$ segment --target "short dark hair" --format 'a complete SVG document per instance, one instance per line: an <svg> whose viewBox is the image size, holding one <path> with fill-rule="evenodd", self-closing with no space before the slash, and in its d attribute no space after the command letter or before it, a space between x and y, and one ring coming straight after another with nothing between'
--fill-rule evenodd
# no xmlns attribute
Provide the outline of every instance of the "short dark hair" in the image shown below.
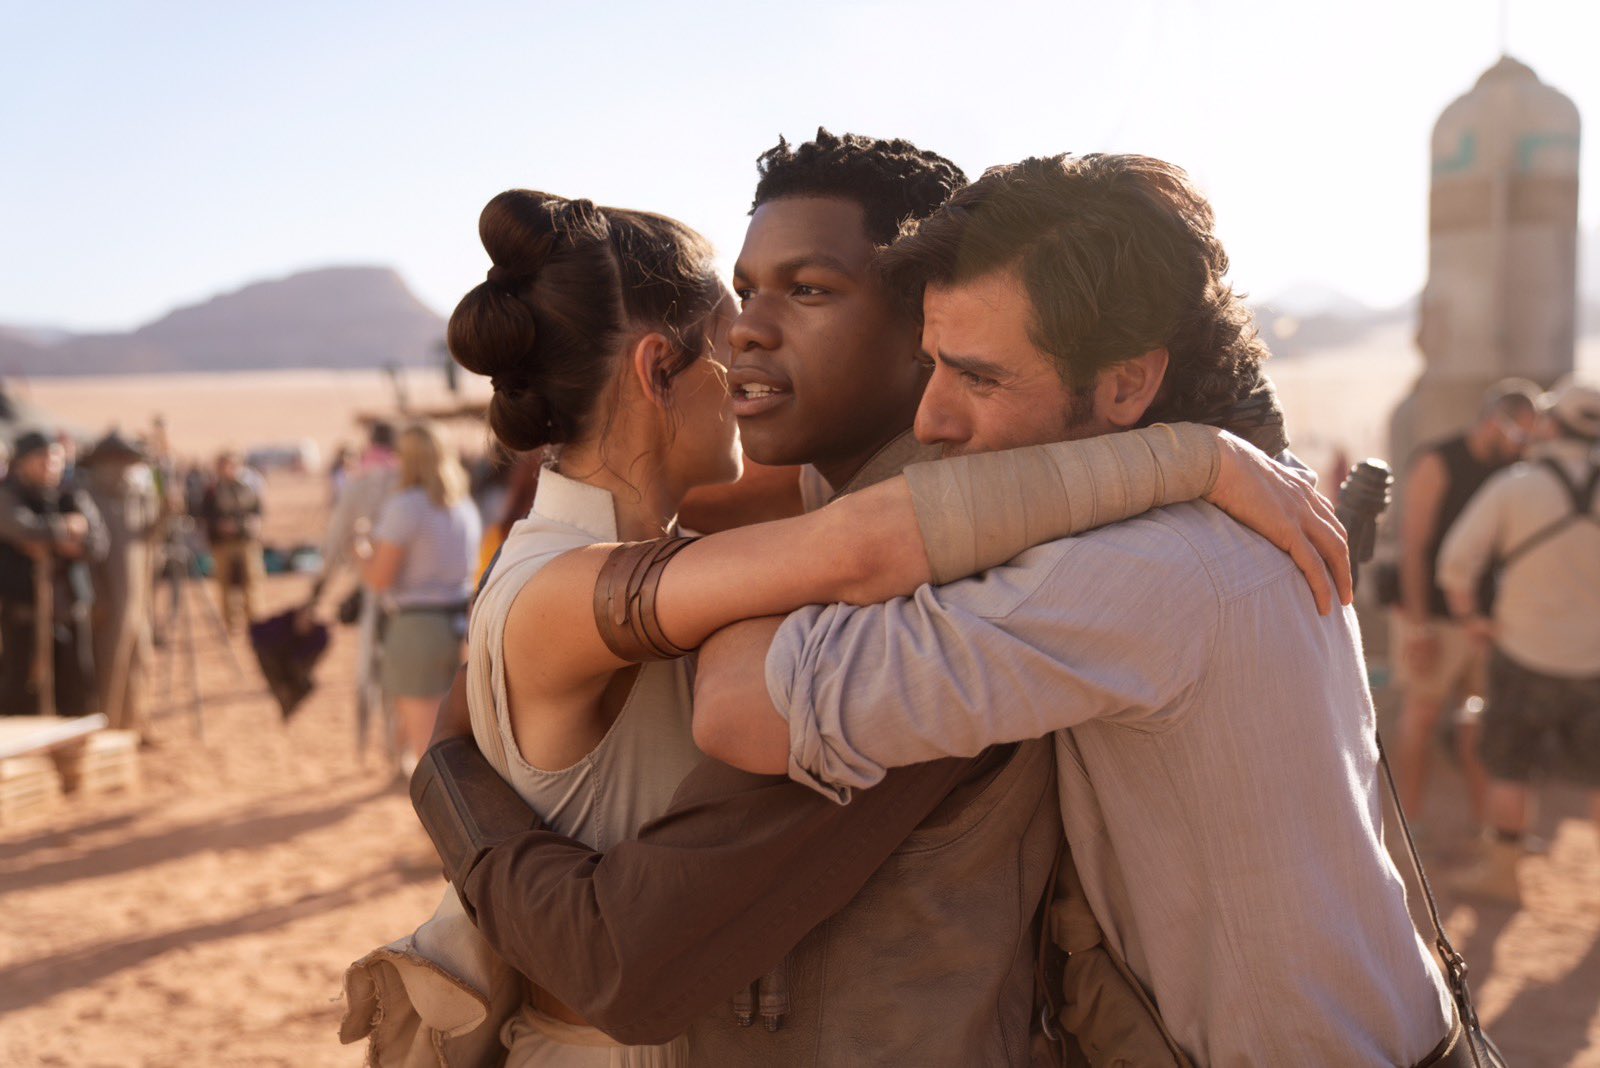
<svg viewBox="0 0 1600 1068"><path fill-rule="evenodd" d="M1224 279L1229 262L1213 230L1213 210L1180 167L1140 155L1061 155L992 168L926 221L906 226L902 239L882 255L883 268L897 289L917 296L927 284L959 284L999 270L1016 269L1033 305L1032 339L1054 361L1063 383L1077 390L1088 388L1102 369L1159 347L1168 349L1170 363L1162 389L1146 414L1144 422L1189 420L1230 426L1230 412L1266 387L1258 365L1268 354L1247 308Z"/></svg>
<svg viewBox="0 0 1600 1068"><path fill-rule="evenodd" d="M876 139L854 134L836 136L820 126L815 139L792 148L784 138L757 159L759 178L750 214L767 202L787 196L838 197L854 201L862 207L868 236L875 244L886 245L893 241L906 221L927 218L968 181L960 168L946 157L921 149L905 139Z"/></svg>

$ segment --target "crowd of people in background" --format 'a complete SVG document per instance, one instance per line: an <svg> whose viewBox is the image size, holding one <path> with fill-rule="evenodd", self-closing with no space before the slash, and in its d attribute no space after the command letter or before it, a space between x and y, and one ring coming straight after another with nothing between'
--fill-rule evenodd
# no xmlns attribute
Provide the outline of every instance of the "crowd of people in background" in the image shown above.
<svg viewBox="0 0 1600 1068"><path fill-rule="evenodd" d="M1452 881L1456 890L1513 903L1521 901L1516 866L1523 855L1544 845L1531 837L1531 784L1547 778L1592 790L1593 818L1600 824L1600 477L1600 389L1572 378L1544 394L1531 382L1513 378L1491 388L1472 427L1418 450L1407 471L1396 578L1393 658L1403 695L1396 766L1403 805L1414 818L1422 817L1431 750L1448 709L1473 821L1483 832L1479 862Z"/></svg>
<svg viewBox="0 0 1600 1068"><path fill-rule="evenodd" d="M325 594L341 575L354 575L357 587L341 602L340 619L359 626L358 686L376 685L393 715L399 769L407 775L427 744L438 702L449 686L460 662L472 589L514 522L528 512L539 470L535 456L513 461L503 453L464 458L437 424L424 420L397 429L387 421L374 421L363 449L339 448L328 471L330 516L321 547L323 566L303 611L308 618L320 613Z"/></svg>
<svg viewBox="0 0 1600 1068"><path fill-rule="evenodd" d="M243 636L260 617L268 548L261 539L267 480L239 451L229 448L207 462L177 458L159 416L147 432L133 437L115 428L86 444L69 432L27 428L0 448L0 715L105 715L110 727L149 734L147 679L155 651L176 638L185 582L208 575L215 588L216 615L230 637ZM330 577L347 570L370 597L374 644L369 663L394 711L400 751L417 754L425 743L434 709L458 662L466 605L474 582L508 528L507 507L526 509L528 493L513 488L513 464L483 456L465 463L437 426L422 421L400 431L380 421L362 452L342 448L328 471L330 516L312 599L314 605Z"/></svg>
<svg viewBox="0 0 1600 1068"><path fill-rule="evenodd" d="M166 640L179 606L175 595L159 606L155 590L177 567L186 575L199 557L191 542L192 516L206 516L211 530L220 534L217 488L242 478L236 455L221 456L214 471L174 459L159 417L146 435L131 439L115 427L80 453L78 439L70 433L27 429L9 442L0 483L0 645L5 669L0 674L0 715L104 713L111 727L144 733L147 727L145 680L154 647ZM248 540L234 550L236 559L249 559ZM260 492L253 491L257 516Z"/></svg>

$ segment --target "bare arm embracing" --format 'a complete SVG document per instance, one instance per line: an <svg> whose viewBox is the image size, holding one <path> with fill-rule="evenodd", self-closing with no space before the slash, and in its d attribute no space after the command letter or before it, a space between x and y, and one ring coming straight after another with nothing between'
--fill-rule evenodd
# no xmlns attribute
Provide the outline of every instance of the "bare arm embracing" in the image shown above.
<svg viewBox="0 0 1600 1068"><path fill-rule="evenodd" d="M865 605L908 594L930 581L946 582L1001 564L1028 547L1203 495L1290 553L1306 575L1321 612L1350 597L1347 549L1330 507L1308 484L1244 443L1212 428L1182 424L1146 428L1130 433L915 465L908 474L839 500L811 514L712 535L687 546L662 569L650 606L652 621L671 646L692 650L721 628L741 619L786 613L802 605L834 601ZM594 590L613 546L597 545L567 553L541 570L518 597L507 623L507 644L535 634L546 654L511 681L514 688L560 699L580 691L592 701L595 684L627 663L606 645L594 620Z"/></svg>

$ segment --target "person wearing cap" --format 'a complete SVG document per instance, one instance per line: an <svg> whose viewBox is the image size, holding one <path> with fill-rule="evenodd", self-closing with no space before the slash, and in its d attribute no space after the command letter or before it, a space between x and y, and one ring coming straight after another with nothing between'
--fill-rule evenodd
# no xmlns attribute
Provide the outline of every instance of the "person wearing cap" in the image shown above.
<svg viewBox="0 0 1600 1068"><path fill-rule="evenodd" d="M1394 755L1395 773L1401 803L1415 824L1422 821L1430 758L1441 717L1447 706L1462 709L1457 741L1474 822L1483 823L1487 777L1476 757L1476 714L1485 689L1484 662L1453 617L1436 575L1440 545L1468 502L1488 478L1518 458L1534 418L1539 387L1529 380L1512 378L1501 381L1487 390L1475 421L1462 432L1423 447L1413 456L1402 484L1398 603L1391 632L1397 681L1404 695Z"/></svg>
<svg viewBox="0 0 1600 1068"><path fill-rule="evenodd" d="M1569 378L1540 400L1541 415L1526 460L1491 478L1468 504L1440 548L1439 579L1461 624L1489 654L1489 696L1484 718L1481 755L1491 777L1487 826L1479 863L1456 881L1457 889L1515 903L1520 900L1516 871L1529 823L1530 780L1543 775L1590 788L1595 821L1600 822L1600 387ZM1476 592L1484 574L1499 574L1491 619L1482 616Z"/></svg>
<svg viewBox="0 0 1600 1068"><path fill-rule="evenodd" d="M11 466L0 488L0 649L0 715L31 715L54 712L68 716L93 712L95 701L92 646L88 626L93 590L87 565L106 553L105 527L91 498L80 490L63 484L65 458L61 445L41 432L32 431L21 434L13 444ZM48 629L53 647L44 679L38 670L37 641L40 629ZM53 691L53 706L44 698Z"/></svg>
<svg viewBox="0 0 1600 1068"><path fill-rule="evenodd" d="M106 524L108 539L108 554L93 570L96 597L92 620L100 708L114 729L142 731L146 727L140 703L143 678L151 655L152 551L162 518L160 497L145 452L114 429L93 446L82 462L82 481Z"/></svg>

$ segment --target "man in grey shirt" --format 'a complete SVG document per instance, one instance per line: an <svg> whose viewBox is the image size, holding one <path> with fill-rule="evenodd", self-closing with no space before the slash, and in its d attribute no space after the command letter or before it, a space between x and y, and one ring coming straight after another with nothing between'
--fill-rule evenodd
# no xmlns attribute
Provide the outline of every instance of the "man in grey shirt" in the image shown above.
<svg viewBox="0 0 1600 1068"><path fill-rule="evenodd" d="M1196 1063L1214 1065L1428 1065L1469 1063L1443 980L1408 915L1403 884L1383 844L1373 712L1353 613L1320 617L1289 559L1206 504L1187 504L1032 550L987 574L875 607L822 606L729 629L703 648L696 697L696 736L712 754L755 771L788 774L842 800L894 767L1054 733L1065 833L1097 919L1157 1008L1174 1041ZM1098 434L1231 404L1266 352L1227 284L1210 208L1179 169L1141 156L1036 159L991 171L885 255L890 275L923 292L923 350L934 371L916 420L918 438L968 458L955 477L907 472L922 502L955 499L990 523L1023 522L1050 504L1049 479L992 450ZM942 554L973 551L985 534L975 527L968 538L929 548L936 576ZM750 668L752 657L765 657L765 680Z"/></svg>

